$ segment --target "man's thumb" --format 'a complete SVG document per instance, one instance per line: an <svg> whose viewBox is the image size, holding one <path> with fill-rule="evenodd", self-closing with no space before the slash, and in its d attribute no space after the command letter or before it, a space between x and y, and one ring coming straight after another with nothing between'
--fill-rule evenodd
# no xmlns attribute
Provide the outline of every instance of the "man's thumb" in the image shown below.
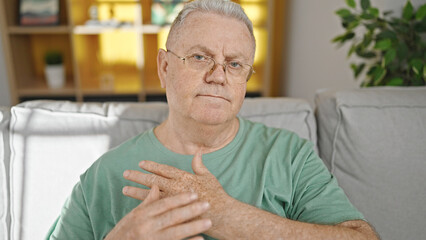
<svg viewBox="0 0 426 240"><path fill-rule="evenodd" d="M160 199L160 192L158 186L154 185L153 185L150 190L149 193L145 199L142 203L142 205L147 205L151 203Z"/></svg>
<svg viewBox="0 0 426 240"><path fill-rule="evenodd" d="M202 155L201 151L195 154L193 159L192 162L192 168L195 174L199 175L203 175L209 173L208 169L205 166L202 161Z"/></svg>

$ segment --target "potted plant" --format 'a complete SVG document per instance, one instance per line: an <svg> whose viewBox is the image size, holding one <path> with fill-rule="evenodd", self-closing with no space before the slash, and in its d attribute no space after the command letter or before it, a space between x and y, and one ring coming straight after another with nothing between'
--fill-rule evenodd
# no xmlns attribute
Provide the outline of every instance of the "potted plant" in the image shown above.
<svg viewBox="0 0 426 240"><path fill-rule="evenodd" d="M45 73L47 80L47 84L49 88L55 89L62 88L65 84L65 75L62 55L60 52L56 51L47 51L44 57L45 63Z"/></svg>
<svg viewBox="0 0 426 240"><path fill-rule="evenodd" d="M355 53L361 60L350 64L354 74L355 78L357 78L365 73L365 78L361 84L362 87L375 86L418 86L425 85L426 81L426 4L422 5L416 10L409 0L405 3L401 17L392 17L392 11L382 11L370 5L370 0L360 0L358 5L355 0L345 0L348 7L337 10L336 14L340 17L345 33L334 38L331 42L338 43L340 47L346 43L352 43L348 53L348 58Z"/></svg>

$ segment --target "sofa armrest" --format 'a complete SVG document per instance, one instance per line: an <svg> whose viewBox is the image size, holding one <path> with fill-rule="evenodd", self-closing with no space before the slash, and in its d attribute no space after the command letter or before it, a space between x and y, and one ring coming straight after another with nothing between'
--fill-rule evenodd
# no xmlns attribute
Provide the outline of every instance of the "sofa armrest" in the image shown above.
<svg viewBox="0 0 426 240"><path fill-rule="evenodd" d="M383 239L423 239L426 234L426 229L424 225L426 190L423 184L426 180L426 87L401 88L383 87L342 91L319 91L316 98L318 129L318 144L321 156L337 179L340 185L353 203L375 227Z"/></svg>
<svg viewBox="0 0 426 240"><path fill-rule="evenodd" d="M9 173L10 159L9 136L10 110L9 108L4 107L0 107L0 239L9 239L10 218L9 203Z"/></svg>

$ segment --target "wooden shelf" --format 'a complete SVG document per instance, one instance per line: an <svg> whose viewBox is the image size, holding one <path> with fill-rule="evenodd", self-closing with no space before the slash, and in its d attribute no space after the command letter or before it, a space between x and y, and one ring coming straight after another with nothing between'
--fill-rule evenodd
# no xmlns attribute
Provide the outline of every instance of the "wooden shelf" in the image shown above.
<svg viewBox="0 0 426 240"><path fill-rule="evenodd" d="M73 79L67 78L66 83L64 87L59 89L53 89L48 87L45 80L39 79L30 82L30 84L27 84L18 89L18 93L19 97L26 97L47 96L58 96L67 95L71 96L76 94L76 90L72 80Z"/></svg>
<svg viewBox="0 0 426 240"><path fill-rule="evenodd" d="M13 26L8 29L10 34L66 34L70 33L70 27L68 26L63 26L35 27L14 26Z"/></svg>
<svg viewBox="0 0 426 240"><path fill-rule="evenodd" d="M104 26L90 26L81 25L74 27L73 32L74 34L83 35L96 35L108 32L121 32L119 31L126 32L134 32L142 34L158 34L161 30L162 26L153 25L131 26L112 27Z"/></svg>

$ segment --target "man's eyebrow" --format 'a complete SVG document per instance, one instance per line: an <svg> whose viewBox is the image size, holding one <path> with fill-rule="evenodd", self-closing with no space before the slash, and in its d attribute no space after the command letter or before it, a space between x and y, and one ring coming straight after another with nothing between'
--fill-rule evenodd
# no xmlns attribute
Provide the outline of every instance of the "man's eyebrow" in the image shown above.
<svg viewBox="0 0 426 240"><path fill-rule="evenodd" d="M208 47L198 44L196 45L195 45L190 48L189 48L187 52L192 52L190 51L198 50L203 52L214 57L213 51L208 48ZM245 57L244 56L241 52L236 52L238 53L235 53L225 56L227 60L238 59L240 59L248 61L249 59Z"/></svg>
<svg viewBox="0 0 426 240"><path fill-rule="evenodd" d="M212 55L212 51L208 48L205 46L197 44L198 45L195 45L190 48L189 48L187 52L190 52L194 50L199 50L201 51L209 54Z"/></svg>

